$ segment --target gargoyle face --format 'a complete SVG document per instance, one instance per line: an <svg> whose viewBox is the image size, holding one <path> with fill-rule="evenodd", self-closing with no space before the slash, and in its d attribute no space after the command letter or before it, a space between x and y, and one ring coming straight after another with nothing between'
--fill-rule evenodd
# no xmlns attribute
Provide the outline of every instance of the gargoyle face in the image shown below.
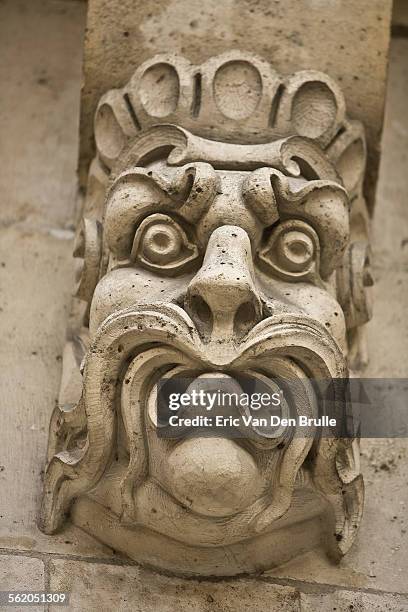
<svg viewBox="0 0 408 612"><path fill-rule="evenodd" d="M115 335L122 365L118 373L122 384L121 402L120 459L123 463L122 511L126 521L137 522L178 539L199 545L229 544L269 528L290 508L302 465L313 445L313 431L295 432L281 427L278 434L246 440L200 437L172 440L158 437L154 402L158 377L189 377L199 385L203 378L218 376L222 388L238 384L236 379L241 373L272 385L274 378L303 380L296 402L285 402L286 416L306 415L317 416L321 410L307 377L328 378L345 376L346 329L342 309L336 298L334 277L349 240L348 197L339 181L289 178L279 170L266 167L252 171L216 170L211 164L198 162L175 168L158 161L144 168L131 168L119 175L109 190L104 221L104 241L107 254L106 272L95 288L90 311L90 338ZM131 329L140 331L132 340L129 335ZM184 519L181 523L173 520L174 515Z"/></svg>
<svg viewBox="0 0 408 612"><path fill-rule="evenodd" d="M41 519L41 528L49 534L60 528L69 510L75 524L138 561L181 573L228 575L270 567L321 543L322 524L328 535L323 544L337 555L344 555L353 543L362 514L363 490L357 439L324 436L314 427L253 428L250 435L219 437L180 435L176 438L163 437L157 403L162 378L194 390L203 387L238 392L245 378L276 391L277 380L285 395L279 407L282 417L319 417L329 413L326 398L312 381L328 381L332 389L330 411L349 416L342 387L334 381L347 378L347 365L361 357L361 326L370 318L367 239L369 222L363 191L366 149L363 125L347 117L344 97L339 87L329 76L312 70L281 76L263 59L233 50L196 66L176 55L155 56L140 66L123 88L108 91L99 102L95 117L96 156L90 168L83 222L79 229L75 253L79 260L76 296L86 302L79 339L73 338L64 358L64 391L52 419Z"/></svg>
<svg viewBox="0 0 408 612"><path fill-rule="evenodd" d="M109 253L108 271L96 288L91 307L90 328L93 334L105 318L120 309L147 303L176 303L188 312L206 343L235 343L259 322L273 315L290 314L307 316L322 323L342 349L346 350L344 317L336 296L332 277L342 258L349 239L347 194L341 186L332 181L289 179L277 170L266 168L252 172L216 171L208 164L199 163L179 168L136 169L126 172L117 179L109 195L105 220L105 237ZM186 192L188 181L193 183Z"/></svg>

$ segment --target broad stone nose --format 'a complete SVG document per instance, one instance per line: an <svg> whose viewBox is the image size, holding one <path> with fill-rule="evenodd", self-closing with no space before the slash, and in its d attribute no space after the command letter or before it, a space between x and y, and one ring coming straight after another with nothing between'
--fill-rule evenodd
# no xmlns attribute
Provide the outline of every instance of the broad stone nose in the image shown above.
<svg viewBox="0 0 408 612"><path fill-rule="evenodd" d="M203 335L211 338L212 341L229 339L234 336L239 338L249 331L261 318L262 309L261 302L254 283L254 273L250 240L246 232L242 228L234 226L223 226L215 230L210 237L202 266L200 270L190 283L186 295L185 306Z"/></svg>

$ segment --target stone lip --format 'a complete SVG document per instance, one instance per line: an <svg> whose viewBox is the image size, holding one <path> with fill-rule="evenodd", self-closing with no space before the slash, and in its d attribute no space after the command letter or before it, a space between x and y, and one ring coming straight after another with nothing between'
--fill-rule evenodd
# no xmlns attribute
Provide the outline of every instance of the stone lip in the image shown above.
<svg viewBox="0 0 408 612"><path fill-rule="evenodd" d="M143 346L140 335L134 335L134 331L143 332L143 338L151 336L151 342L159 342L167 346L173 346L193 360L196 366L202 371L229 367L238 371L245 372L255 360L267 351L276 352L281 357L294 353L296 347L304 350L296 357L301 363L304 359L306 369L313 378L324 379L323 372L328 373L327 378L345 378L347 374L346 362L337 344L323 324L308 316L284 313L274 315L264 319L252 328L239 344L232 338L219 342L203 342L194 323L185 310L174 304L153 303L134 306L117 312L107 317L100 327L91 346L87 360L92 360L94 354L101 354L105 346L110 354L118 344L117 351L124 362L132 353L133 349ZM317 355L319 361L315 368L307 355L308 353Z"/></svg>

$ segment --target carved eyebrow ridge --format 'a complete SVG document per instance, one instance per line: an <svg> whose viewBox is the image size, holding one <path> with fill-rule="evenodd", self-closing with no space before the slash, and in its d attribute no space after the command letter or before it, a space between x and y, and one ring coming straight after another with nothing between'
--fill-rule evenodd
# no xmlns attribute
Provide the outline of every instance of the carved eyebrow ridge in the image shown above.
<svg viewBox="0 0 408 612"><path fill-rule="evenodd" d="M349 201L346 189L336 182L331 180L312 180L303 182L286 176L278 170L271 168L262 168L253 172L246 177L242 186L242 193L245 201L250 206L261 221L267 226L274 225L282 216L306 220L318 234L322 250L321 271L323 278L328 277L341 259L349 240Z"/></svg>
<svg viewBox="0 0 408 612"><path fill-rule="evenodd" d="M210 164L198 162L186 165L177 170L172 180L146 168L136 167L122 173L113 183L108 194L105 213L105 236L111 250L121 257L127 255L136 228L141 219L147 215L161 210L169 212L176 212L188 222L195 225L214 200L218 188L219 178Z"/></svg>

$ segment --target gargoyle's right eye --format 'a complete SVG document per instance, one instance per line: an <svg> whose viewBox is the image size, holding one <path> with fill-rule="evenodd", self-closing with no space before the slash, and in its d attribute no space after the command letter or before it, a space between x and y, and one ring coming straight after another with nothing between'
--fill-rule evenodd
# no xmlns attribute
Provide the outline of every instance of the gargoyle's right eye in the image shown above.
<svg viewBox="0 0 408 612"><path fill-rule="evenodd" d="M169 274L174 274L182 271L188 263L193 261L198 255L198 247L189 241L185 232L177 222L169 216L161 214L153 214L148 217L141 223L136 232L131 253L131 260L140 264L144 267L160 273Z"/></svg>

